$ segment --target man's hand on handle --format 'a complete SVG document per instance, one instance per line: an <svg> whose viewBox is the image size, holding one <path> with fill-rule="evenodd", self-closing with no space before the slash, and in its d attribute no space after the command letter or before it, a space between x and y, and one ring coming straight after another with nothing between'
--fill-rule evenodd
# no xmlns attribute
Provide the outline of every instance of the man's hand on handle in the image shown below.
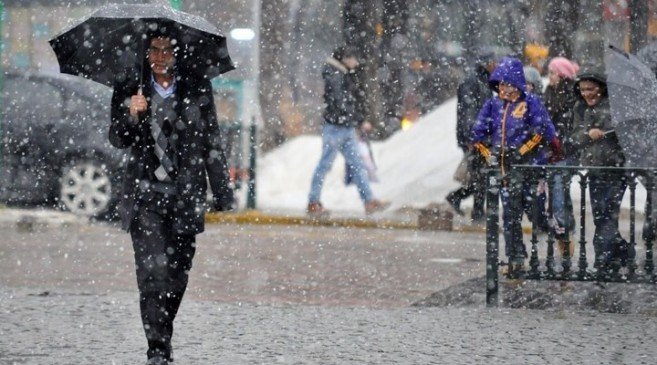
<svg viewBox="0 0 657 365"><path fill-rule="evenodd" d="M141 88L140 88L137 95L132 95L129 108L129 112L131 116L137 118L139 113L143 112L147 110L148 104L146 98L143 96Z"/></svg>

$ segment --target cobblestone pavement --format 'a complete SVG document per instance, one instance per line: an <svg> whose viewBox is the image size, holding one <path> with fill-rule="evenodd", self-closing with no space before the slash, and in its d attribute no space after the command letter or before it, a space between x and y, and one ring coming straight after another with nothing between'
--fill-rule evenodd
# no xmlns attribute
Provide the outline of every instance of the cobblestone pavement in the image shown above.
<svg viewBox="0 0 657 365"><path fill-rule="evenodd" d="M187 296L177 317L174 341L176 364L484 364L504 362L511 364L653 364L656 356L657 320L652 316L473 308L412 308L408 305L436 291L483 274L484 242L480 234L393 230L261 225L208 225L208 231L198 237L198 250ZM140 326L130 238L112 225L77 225L56 228L1 229L0 251L0 364L142 364L145 360L145 340Z"/></svg>
<svg viewBox="0 0 657 365"><path fill-rule="evenodd" d="M654 344L657 328L656 319L639 316L519 310L390 308L382 309L326 306L257 305L185 300L177 319L174 340L176 365L216 364L497 364L654 364L657 353ZM144 347L135 294L122 291L114 291L100 294L62 293L40 296L33 291L2 287L0 291L0 364L68 365L87 364L142 364Z"/></svg>

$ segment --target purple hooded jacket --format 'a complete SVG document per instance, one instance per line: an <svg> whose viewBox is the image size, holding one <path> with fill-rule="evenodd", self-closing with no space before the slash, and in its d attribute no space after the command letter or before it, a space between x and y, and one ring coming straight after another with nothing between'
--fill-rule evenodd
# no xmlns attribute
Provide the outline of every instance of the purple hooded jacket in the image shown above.
<svg viewBox="0 0 657 365"><path fill-rule="evenodd" d="M546 164L549 154L547 144L555 138L555 131L546 109L539 97L527 91L522 62L518 59L507 57L501 60L489 79L489 85L496 93L501 82L509 84L517 88L521 93L520 97L514 101L503 100L498 95L487 100L481 110L471 132L471 142L488 161L493 155L504 171L512 164Z"/></svg>

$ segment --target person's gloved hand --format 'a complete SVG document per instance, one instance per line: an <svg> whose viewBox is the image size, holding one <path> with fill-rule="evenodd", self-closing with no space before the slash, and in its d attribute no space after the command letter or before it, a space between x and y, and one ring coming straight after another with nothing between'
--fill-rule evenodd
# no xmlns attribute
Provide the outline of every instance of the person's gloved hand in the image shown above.
<svg viewBox="0 0 657 365"><path fill-rule="evenodd" d="M565 155L562 147L560 142L556 136L550 144L551 154L551 155L548 161L549 164L554 164L560 161L565 160Z"/></svg>
<svg viewBox="0 0 657 365"><path fill-rule="evenodd" d="M234 197L232 191L227 192L220 196L213 196L213 210L219 212L226 212L235 210L235 202Z"/></svg>

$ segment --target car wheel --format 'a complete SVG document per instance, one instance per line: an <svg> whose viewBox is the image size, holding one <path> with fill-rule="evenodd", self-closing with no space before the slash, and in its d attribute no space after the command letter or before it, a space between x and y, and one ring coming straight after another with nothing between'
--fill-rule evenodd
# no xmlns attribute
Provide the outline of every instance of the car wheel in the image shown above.
<svg viewBox="0 0 657 365"><path fill-rule="evenodd" d="M113 193L112 180L110 174L104 166L96 162L95 161L78 161L64 168L61 179L59 199L63 208L77 215L92 217L98 217L107 213L113 206Z"/></svg>

